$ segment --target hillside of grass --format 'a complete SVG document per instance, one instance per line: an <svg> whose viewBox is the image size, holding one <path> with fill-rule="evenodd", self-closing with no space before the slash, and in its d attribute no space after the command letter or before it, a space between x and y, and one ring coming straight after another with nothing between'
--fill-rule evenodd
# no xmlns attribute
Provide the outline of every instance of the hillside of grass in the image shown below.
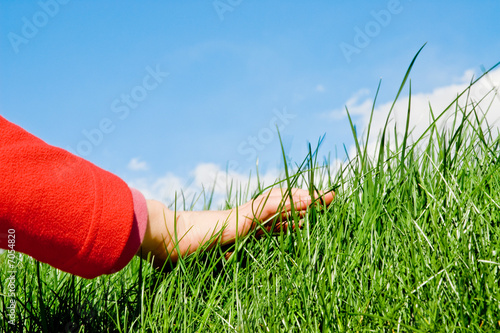
<svg viewBox="0 0 500 333"><path fill-rule="evenodd" d="M288 187L297 186L325 190L335 188L336 198L329 207L312 206L299 227L257 239L254 232L229 248L216 247L208 251L193 254L160 272L136 257L124 270L113 275L87 280L64 273L22 255L15 275L16 295L16 327L7 323L7 279L10 275L6 262L6 253L0 254L0 291L0 332L272 332L285 331L300 332L375 331L408 332L446 331L467 332L500 330L500 143L498 130L486 122L485 113L500 111L481 108L472 100L462 105L450 101L450 112L456 116L452 126L444 129L432 124L423 135L411 141L408 127L401 141L388 125L378 136L376 151L368 151L368 139L360 141L353 127L357 153L335 172L328 164L319 164L314 148L301 165L287 167L276 186ZM234 252L229 260L224 259L225 250ZM441 114L433 110L437 120Z"/></svg>

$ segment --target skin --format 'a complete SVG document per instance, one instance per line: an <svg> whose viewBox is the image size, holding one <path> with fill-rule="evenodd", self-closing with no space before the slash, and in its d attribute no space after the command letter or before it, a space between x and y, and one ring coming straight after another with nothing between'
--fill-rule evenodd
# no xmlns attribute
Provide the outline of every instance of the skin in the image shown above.
<svg viewBox="0 0 500 333"><path fill-rule="evenodd" d="M177 218L175 218L175 212L167 208L163 203L153 200L147 200L148 214L148 224L142 245L137 254L145 260L150 252L154 266L160 267L169 259L175 263L180 256L186 256L196 251L200 246L207 245L212 246L217 242L224 245L234 243L236 236L241 237L246 235L251 229L256 227L256 222L263 223L274 218L286 225L286 220L290 217L291 207L289 196L281 189L275 188L240 206L229 210L215 211L177 211ZM312 198L307 190L297 189L292 189L292 194L295 211L302 217L312 202ZM323 205L329 205L334 197L334 192L320 193ZM214 239L214 235L221 236Z"/></svg>

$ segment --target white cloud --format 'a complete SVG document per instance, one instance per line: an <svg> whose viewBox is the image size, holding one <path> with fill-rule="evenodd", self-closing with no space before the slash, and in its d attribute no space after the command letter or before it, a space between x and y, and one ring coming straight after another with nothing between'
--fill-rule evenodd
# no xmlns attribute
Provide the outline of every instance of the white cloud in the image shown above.
<svg viewBox="0 0 500 333"><path fill-rule="evenodd" d="M322 114L327 118L338 120L348 116L345 109L347 107L351 116L362 115L367 111L365 110L371 110L372 105L373 101L369 98L370 92L368 89L361 89L346 101L345 106L344 108L332 110Z"/></svg>
<svg viewBox="0 0 500 333"><path fill-rule="evenodd" d="M156 179L139 178L128 181L128 185L142 192L146 198L159 200L168 205L172 205L177 197L177 208L182 210L185 202L187 208L196 200L195 208L199 209L203 207L204 194L208 198L213 190L213 203L212 208L220 208L228 197L229 190L232 186L233 190L231 199L234 199L235 191L243 194L243 200L249 199L258 186L256 176L249 177L249 174L244 174L234 170L227 170L221 169L218 165L210 163L201 163L194 168L191 173L189 178L183 178L171 173ZM270 170L264 174L259 175L261 185L266 186L272 185L280 176L276 170Z"/></svg>
<svg viewBox="0 0 500 333"><path fill-rule="evenodd" d="M129 186L138 190L147 198L162 201L173 209L175 201L178 210L189 209L195 200L194 210L203 209L204 199L208 199L213 190L213 196L211 209L223 209L226 200L230 200L233 205L247 202L258 188L258 180L262 189L272 186L279 187L276 182L284 178L283 170L271 169L264 173L260 173L258 178L255 174L244 173L238 170L226 170L213 163L199 163L190 173L189 177L185 178L169 173L161 177L154 179L138 178L127 181ZM339 160L334 160L330 166L330 174L335 175L342 167L343 163ZM306 179L301 179L295 187L307 188L307 184L301 181ZM323 175L327 174L327 169L322 169Z"/></svg>
<svg viewBox="0 0 500 333"><path fill-rule="evenodd" d="M194 208L199 209L203 207L203 193L208 197L213 190L214 195L212 208L220 208L228 197L229 187L233 188L231 201L235 202L235 191L243 194L242 200L247 201L257 188L257 177L237 170L226 170L213 163L201 163L190 172L190 176L185 178L169 173L156 179L137 178L129 181L129 185L141 191L147 198L159 200L169 205L173 204L177 196L177 209L183 209L184 198L188 209L194 199L198 198ZM472 71L466 71L459 82L435 89L429 93L413 93L411 97L411 109L410 126L413 138L418 138L428 126L431 120L430 104L436 115L443 110L469 85L472 75ZM352 116L356 119L359 128L367 128L373 103L368 90L364 89L357 92L346 103ZM489 73L470 90L469 101L478 102L491 90L500 86L500 69ZM385 125L385 119L393 102L388 102L375 107L370 138L368 146L368 151L375 151L377 137ZM389 128L393 130L395 121L401 134L404 129L408 107L408 97L403 94L396 104L391 117ZM496 128L500 128L500 95L491 94L480 104L484 111L491 102L491 110L487 117L490 125L495 124ZM271 185L283 175L277 170L270 170L258 176L265 187ZM323 115L331 118L345 117L345 109L338 109ZM138 159L132 159L129 165L141 170L148 165ZM440 127L450 120L449 116L453 114L454 108L450 110L440 123ZM333 175L341 166L340 161L335 161L331 167ZM354 157L355 150L353 146L349 151L350 158ZM460 100L461 105L465 104L465 95Z"/></svg>
<svg viewBox="0 0 500 333"><path fill-rule="evenodd" d="M325 87L321 84L318 84L316 87L316 91L321 92L321 93L325 91Z"/></svg>
<svg viewBox="0 0 500 333"><path fill-rule="evenodd" d="M148 162L142 161L141 162L139 158L132 158L128 164L127 167L129 170L136 171L145 171L149 170L149 167L147 163Z"/></svg>
<svg viewBox="0 0 500 333"><path fill-rule="evenodd" d="M438 88L429 93L411 93L411 112L409 126L413 140L418 139L428 127L432 121L431 107L435 117L445 110L456 97L469 86L474 73L470 70L465 72L459 82ZM467 92L460 98L458 103L462 108L467 106L467 110L472 110L471 104L481 102L476 110L480 117L489 107L490 111L485 116L489 125L498 129L500 125L500 96L498 92L500 84L500 69L495 69L480 80ZM360 90L349 99L346 104L352 116L357 116L358 127L367 130L373 102L368 96L367 90ZM384 128L387 116L392 105L392 101L388 102L375 107L370 133L369 151L374 151L375 146L378 135ZM406 88L402 93L392 112L388 127L391 131L396 123L398 131L398 137L403 135L405 127L409 101ZM455 106L453 105L437 122L438 128L449 127L452 123L455 116ZM338 119L346 116L345 110L337 110L324 114L332 119ZM350 154L354 153L356 149L352 148ZM460 120L460 114L457 114L458 120Z"/></svg>

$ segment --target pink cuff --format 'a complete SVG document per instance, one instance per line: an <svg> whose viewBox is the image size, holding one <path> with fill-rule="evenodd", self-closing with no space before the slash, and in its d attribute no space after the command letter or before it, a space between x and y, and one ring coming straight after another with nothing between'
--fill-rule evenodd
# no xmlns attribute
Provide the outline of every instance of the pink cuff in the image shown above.
<svg viewBox="0 0 500 333"><path fill-rule="evenodd" d="M108 274L114 273L120 270L126 266L137 252L141 245L146 231L148 218L148 214L146 200L142 194L142 193L135 189L130 188L133 197L134 215L134 219L131 232L129 238L121 256Z"/></svg>

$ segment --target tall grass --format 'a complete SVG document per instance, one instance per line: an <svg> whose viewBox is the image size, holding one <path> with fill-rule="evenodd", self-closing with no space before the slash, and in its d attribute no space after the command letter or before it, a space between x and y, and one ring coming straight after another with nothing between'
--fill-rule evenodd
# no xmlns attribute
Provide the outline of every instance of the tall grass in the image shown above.
<svg viewBox="0 0 500 333"><path fill-rule="evenodd" d="M284 178L276 183L285 188L306 186L312 191L336 188L336 200L328 207L312 206L300 228L256 239L255 233L240 239L230 248L216 247L208 251L200 251L159 272L136 258L123 270L113 275L87 280L66 274L24 256L16 274L17 326L10 326L6 320L6 297L0 297L0 330L8 332L148 332L179 331L188 332L365 331L492 331L500 329L500 163L499 135L486 121L484 113L500 110L483 110L470 99L464 106L450 100L449 111L458 116L451 127L441 130L435 121L420 138L410 142L411 128L406 124L402 141L387 125L378 137L377 151L368 151L369 129L365 142L359 139L353 127L357 154L334 174L328 164L319 165L317 151L311 149L303 164L292 167L285 163ZM230 187L227 203L248 200L247 196ZM0 272L0 290L6 290L7 267L3 263ZM223 259L225 251L235 252L229 260ZM402 92L410 71L411 65L397 95ZM435 112L436 120L442 115ZM412 111L408 106L408 118Z"/></svg>

